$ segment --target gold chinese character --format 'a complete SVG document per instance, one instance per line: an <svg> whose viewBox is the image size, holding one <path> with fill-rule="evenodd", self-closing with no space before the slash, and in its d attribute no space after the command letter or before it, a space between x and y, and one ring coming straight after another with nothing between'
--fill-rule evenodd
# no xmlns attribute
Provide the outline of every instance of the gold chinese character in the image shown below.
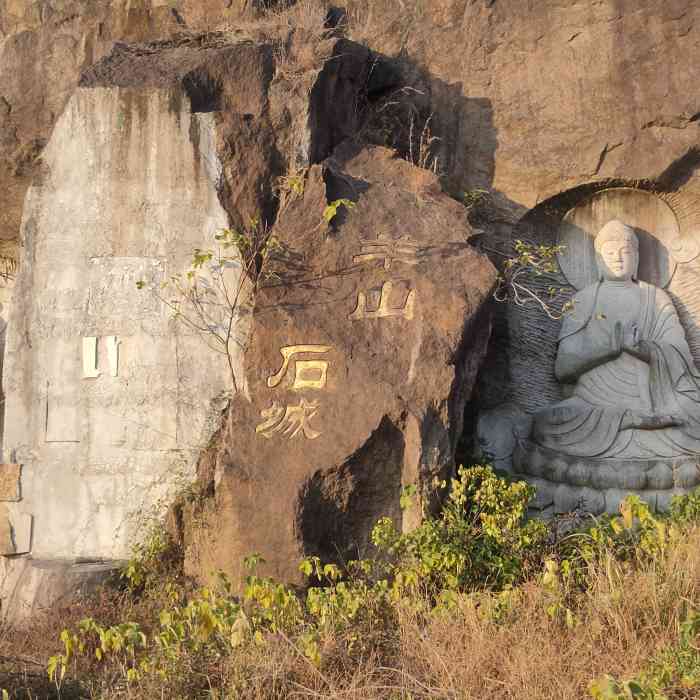
<svg viewBox="0 0 700 700"><path fill-rule="evenodd" d="M325 360L296 360L294 381L292 390L309 389L321 390L326 387L327 379L327 374L329 362ZM280 352L283 358L283 364L279 371L272 375L267 380L268 388L274 388L278 386L286 374L292 357L297 354L306 353L324 354L333 349L329 346L315 345L295 345L281 348Z"/></svg>
<svg viewBox="0 0 700 700"><path fill-rule="evenodd" d="M382 286L379 302L376 309L372 310L367 310L367 295L363 292L359 292L356 309L349 317L350 320L355 320L392 317L402 316L408 320L412 320L414 316L414 312L416 296L416 290L410 290L403 305L396 307L390 306L390 300L393 290L395 284L391 281L387 281Z"/></svg>
<svg viewBox="0 0 700 700"><path fill-rule="evenodd" d="M262 409L261 416L265 420L256 427L256 433L268 439L279 433L286 436L291 440L301 433L306 439L313 440L320 436L321 432L314 430L310 425L310 421L316 416L319 406L318 402L308 402L302 398L299 405L282 407L276 402L268 409Z"/></svg>
<svg viewBox="0 0 700 700"><path fill-rule="evenodd" d="M395 240L386 234L380 234L375 241L362 240L361 254L353 257L353 262L362 264L376 260L381 260L386 270L390 269L393 262L400 262L411 265L418 265L419 246L415 244L408 235Z"/></svg>

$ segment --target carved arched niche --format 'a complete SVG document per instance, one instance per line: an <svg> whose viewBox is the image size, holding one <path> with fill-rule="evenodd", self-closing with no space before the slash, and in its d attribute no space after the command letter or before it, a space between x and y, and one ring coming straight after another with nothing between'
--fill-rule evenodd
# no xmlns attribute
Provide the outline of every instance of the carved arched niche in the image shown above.
<svg viewBox="0 0 700 700"><path fill-rule="evenodd" d="M490 237L485 243L497 265L512 253L514 240L521 239L537 244L565 246L558 256L559 270L546 280L533 277L529 280L532 289L545 298L548 286L556 286L561 291L550 302L559 309L577 291L594 282L597 274L592 239L609 220L618 219L634 227L640 242L640 279L666 289L673 300L686 333L696 365L700 367L700 207L676 193L663 193L627 186L602 187L592 186L569 191L543 203L527 213L512 230ZM562 399L564 389L554 378L553 370L560 320L549 318L535 303L520 307L507 303L495 304L494 334L489 355L480 380L481 409L489 410L505 403L514 404L528 414Z"/></svg>

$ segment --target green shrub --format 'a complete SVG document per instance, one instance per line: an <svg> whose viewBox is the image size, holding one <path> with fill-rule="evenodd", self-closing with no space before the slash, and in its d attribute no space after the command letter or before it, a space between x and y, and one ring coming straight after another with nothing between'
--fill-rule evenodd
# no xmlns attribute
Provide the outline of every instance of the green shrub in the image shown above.
<svg viewBox="0 0 700 700"><path fill-rule="evenodd" d="M524 576L528 559L546 539L547 526L539 520L525 520L528 504L534 495L534 488L523 482L511 483L496 475L490 467L459 468L458 478L453 480L444 508L439 517L427 519L411 533L399 533L389 518L381 519L372 533L372 542L392 559L394 580L410 588L418 588L433 597L444 591L460 591L485 588L498 589L514 584Z"/></svg>

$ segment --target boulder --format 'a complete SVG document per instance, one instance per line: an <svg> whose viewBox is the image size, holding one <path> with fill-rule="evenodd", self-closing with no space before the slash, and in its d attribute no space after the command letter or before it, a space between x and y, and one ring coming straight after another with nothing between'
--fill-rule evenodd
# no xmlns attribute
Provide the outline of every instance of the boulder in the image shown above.
<svg viewBox="0 0 700 700"><path fill-rule="evenodd" d="M188 572L202 579L221 569L238 581L244 556L255 552L264 556L266 572L291 582L298 580L298 558L309 554L335 561L367 554L371 528L381 516L389 516L404 529L416 524L422 510L435 506L440 481L453 473L455 447L461 432L463 411L489 338L488 300L495 280L494 267L468 243L471 232L462 206L443 194L435 176L410 164L388 149L346 143L308 174L303 195L282 212L273 232L282 251L270 262L277 282L263 285L255 297L249 343L244 352L244 391L235 397L198 470L204 497L184 507L180 517ZM399 508L403 488L416 486L420 504L404 512ZM328 227L321 217L328 202L342 199L348 201Z"/></svg>

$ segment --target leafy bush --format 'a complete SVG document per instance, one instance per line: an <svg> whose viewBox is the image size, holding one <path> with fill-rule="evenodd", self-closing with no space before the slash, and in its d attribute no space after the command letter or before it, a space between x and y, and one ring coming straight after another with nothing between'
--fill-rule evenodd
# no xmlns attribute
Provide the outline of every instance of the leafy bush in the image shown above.
<svg viewBox="0 0 700 700"><path fill-rule="evenodd" d="M241 598L234 597L229 582L222 575L219 590L202 589L187 601L174 586L167 605L161 608L150 630L131 622L103 628L93 619L83 620L75 631L65 629L61 636L65 650L51 659L48 673L59 684L70 666L77 670L81 658L92 657L98 662L110 661L127 683L137 684L150 675L164 682L174 674L183 657L197 657L204 668L213 659L232 654L245 645L264 645L271 636L287 637L313 665L322 666L322 649L331 638L337 641L346 656L355 658L392 647L390 629L397 629L397 616L403 606L430 610L430 601L445 601L452 594L485 588L500 589L523 579L528 558L543 541L547 529L541 521L525 521L526 507L535 490L523 483L509 483L484 466L461 470L453 482L441 516L427 519L411 533L400 533L390 519L381 519L371 536L381 555L377 560L352 561L343 568L312 558L300 562L300 570L312 583L303 597L280 582L254 574L261 557L253 556L246 560L249 571ZM170 543L155 529L123 572L132 589L142 591L162 587L164 568L158 562Z"/></svg>
<svg viewBox="0 0 700 700"><path fill-rule="evenodd" d="M534 495L534 488L523 482L511 483L495 475L490 467L460 468L457 479L453 480L441 517L428 519L412 532L402 535L388 517L379 521L372 535L372 541L379 549L394 558L393 578L398 583L419 589L432 596L448 591L488 588L498 589L515 583L523 577L527 560L546 539L547 529L542 521L525 519L528 504Z"/></svg>
<svg viewBox="0 0 700 700"><path fill-rule="evenodd" d="M61 632L62 651L51 659L48 671L59 689L71 678L80 678L98 697L285 697L303 687L312 695L332 696L335 688L354 697L458 697L469 683L472 697L580 697L587 692L601 700L640 698L659 700L696 697L700 674L700 654L697 650L700 591L700 527L700 491L675 499L670 516L654 515L639 498L628 497L617 516L605 516L554 544L546 524L525 518L532 487L497 477L489 467L459 469L439 517L426 518L415 530L402 534L389 519L381 519L371 535L379 556L338 566L313 557L299 563L309 585L303 592L255 573L261 557L254 555L245 560L249 573L238 597L222 575L218 587L188 591L179 578L155 562L167 548L157 535L146 541L124 574L144 602L136 623L131 607L116 624L104 624L91 616ZM495 689L517 683L518 673L501 664L520 647L530 667L533 647L528 637L534 635L562 665L559 672L502 696ZM555 694L575 654L588 654L577 679L570 681L577 693ZM489 673L498 677L489 685L483 673L469 675L469 663L444 658L461 650L477 664L496 663ZM645 665L620 672L620 664L633 644ZM357 691L358 673L369 667L363 691Z"/></svg>

